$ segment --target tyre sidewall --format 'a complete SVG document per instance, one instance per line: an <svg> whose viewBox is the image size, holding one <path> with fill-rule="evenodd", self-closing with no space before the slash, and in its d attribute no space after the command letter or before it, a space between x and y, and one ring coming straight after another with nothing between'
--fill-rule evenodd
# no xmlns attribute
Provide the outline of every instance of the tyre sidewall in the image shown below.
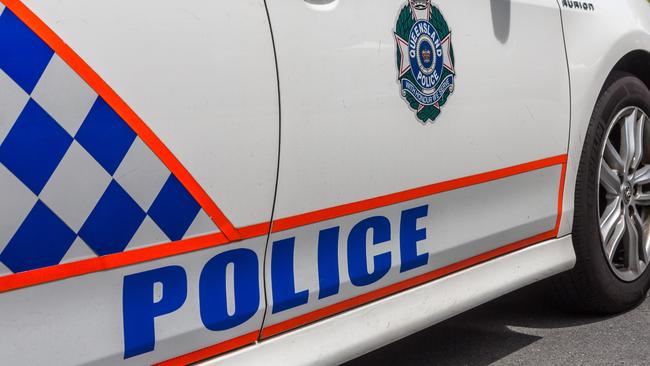
<svg viewBox="0 0 650 366"><path fill-rule="evenodd" d="M594 286L600 296L594 299L605 312L618 312L631 308L643 299L650 283L650 269L646 270L639 278L631 282L622 281L613 272L605 256L600 234L598 200L600 159L607 132L615 116L626 107L638 107L650 116L650 92L640 80L627 74L613 75L596 105L586 137L578 173L576 190L574 238L578 260L577 266L582 266L590 286Z"/></svg>

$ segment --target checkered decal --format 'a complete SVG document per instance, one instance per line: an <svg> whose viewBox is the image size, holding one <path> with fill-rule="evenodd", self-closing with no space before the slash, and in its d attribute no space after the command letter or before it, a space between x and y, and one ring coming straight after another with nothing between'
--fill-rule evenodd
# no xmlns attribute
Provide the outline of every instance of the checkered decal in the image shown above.
<svg viewBox="0 0 650 366"><path fill-rule="evenodd" d="M0 275L30 270L77 260L115 253L219 231L215 225L179 181L113 109L100 97L47 45L7 8L0 4L0 198Z"/></svg>

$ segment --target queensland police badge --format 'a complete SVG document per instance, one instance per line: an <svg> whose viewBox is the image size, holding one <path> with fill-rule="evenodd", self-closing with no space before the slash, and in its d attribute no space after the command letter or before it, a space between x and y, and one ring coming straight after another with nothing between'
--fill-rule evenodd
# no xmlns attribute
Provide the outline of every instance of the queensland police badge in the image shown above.
<svg viewBox="0 0 650 366"><path fill-rule="evenodd" d="M397 48L398 81L400 85L402 97L415 112L418 119L424 123L435 120L439 115L449 96L453 93L455 80L454 57L451 39L451 31L439 9L429 0L410 0L400 11L394 31Z"/></svg>

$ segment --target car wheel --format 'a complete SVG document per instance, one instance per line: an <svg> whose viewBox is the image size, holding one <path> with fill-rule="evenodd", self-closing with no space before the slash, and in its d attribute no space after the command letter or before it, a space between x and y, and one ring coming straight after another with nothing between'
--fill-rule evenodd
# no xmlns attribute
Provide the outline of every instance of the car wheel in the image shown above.
<svg viewBox="0 0 650 366"><path fill-rule="evenodd" d="M630 74L615 72L610 76L595 106L586 135L576 180L573 238L577 261L574 269L556 278L554 282L561 300L579 310L603 314L612 314L631 309L644 299L650 282L650 169L650 92L643 82Z"/></svg>

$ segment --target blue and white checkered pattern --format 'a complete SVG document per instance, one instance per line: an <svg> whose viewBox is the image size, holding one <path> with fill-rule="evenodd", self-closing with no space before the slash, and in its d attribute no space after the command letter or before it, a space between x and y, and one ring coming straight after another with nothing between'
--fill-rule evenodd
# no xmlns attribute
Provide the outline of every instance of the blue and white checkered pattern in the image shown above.
<svg viewBox="0 0 650 366"><path fill-rule="evenodd" d="M219 231L215 225L179 181L111 107L100 97L47 45L8 9L0 3L0 189L2 200L0 207L0 275L24 271L92 257L115 253Z"/></svg>

